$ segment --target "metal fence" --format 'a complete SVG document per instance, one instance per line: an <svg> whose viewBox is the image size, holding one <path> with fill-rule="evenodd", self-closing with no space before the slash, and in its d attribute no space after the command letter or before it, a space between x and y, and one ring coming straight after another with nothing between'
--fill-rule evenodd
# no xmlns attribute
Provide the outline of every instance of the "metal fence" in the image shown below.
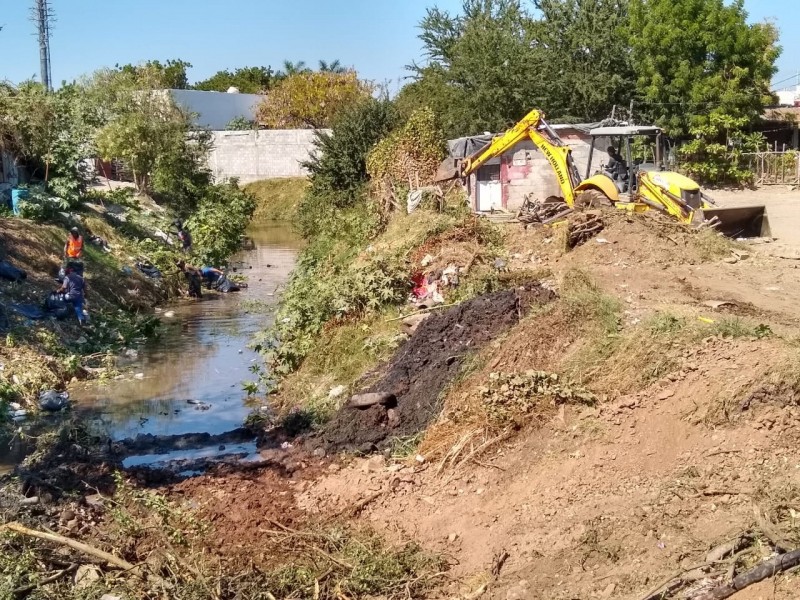
<svg viewBox="0 0 800 600"><path fill-rule="evenodd" d="M768 151L764 152L748 153L743 155L744 166L754 172L756 185L800 185L800 153L796 151Z"/></svg>

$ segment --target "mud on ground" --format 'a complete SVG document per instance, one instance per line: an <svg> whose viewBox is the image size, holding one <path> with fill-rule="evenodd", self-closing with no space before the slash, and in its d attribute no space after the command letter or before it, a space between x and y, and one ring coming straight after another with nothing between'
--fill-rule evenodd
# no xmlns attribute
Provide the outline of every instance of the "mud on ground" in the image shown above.
<svg viewBox="0 0 800 600"><path fill-rule="evenodd" d="M556 298L553 292L537 283L530 283L518 288L482 296L446 310L434 312L424 320L409 340L404 343L386 367L384 376L364 392L380 392L390 394L397 400L392 406L374 405L367 408L353 408L345 406L324 429L320 438L328 451L350 451L369 452L386 442L388 437L404 437L420 433L437 417L442 407L441 393L461 372L466 358L519 322L533 304L541 305Z"/></svg>

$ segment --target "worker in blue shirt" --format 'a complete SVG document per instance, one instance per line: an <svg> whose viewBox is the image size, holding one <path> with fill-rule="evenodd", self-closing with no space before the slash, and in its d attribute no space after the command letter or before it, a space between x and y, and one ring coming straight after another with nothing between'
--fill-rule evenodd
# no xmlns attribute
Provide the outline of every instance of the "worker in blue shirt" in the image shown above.
<svg viewBox="0 0 800 600"><path fill-rule="evenodd" d="M86 287L84 278L78 274L73 266L67 265L65 272L65 276L62 284L57 293L64 293L66 301L70 302L73 306L80 325L85 325L86 318L83 312L83 307L86 291Z"/></svg>

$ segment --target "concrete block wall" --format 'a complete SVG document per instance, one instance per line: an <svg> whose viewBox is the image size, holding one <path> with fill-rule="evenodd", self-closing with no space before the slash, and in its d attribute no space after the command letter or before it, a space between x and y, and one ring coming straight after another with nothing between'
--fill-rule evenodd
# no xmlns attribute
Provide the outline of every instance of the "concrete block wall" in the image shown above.
<svg viewBox="0 0 800 600"><path fill-rule="evenodd" d="M238 178L242 184L264 179L307 176L306 170L302 168L301 163L309 159L313 151L314 130L259 130L257 131L213 131L213 149L209 157L209 166L216 181L234 177Z"/></svg>
<svg viewBox="0 0 800 600"><path fill-rule="evenodd" d="M505 209L512 211L520 210L526 196L541 200L551 196L562 196L555 174L545 157L529 139L520 143L501 157L501 181L503 185L503 198ZM591 141L587 136L572 135L559 131L561 137L570 148L581 179L585 178ZM600 169L600 163L606 159L605 146L599 139L593 156L591 174Z"/></svg>

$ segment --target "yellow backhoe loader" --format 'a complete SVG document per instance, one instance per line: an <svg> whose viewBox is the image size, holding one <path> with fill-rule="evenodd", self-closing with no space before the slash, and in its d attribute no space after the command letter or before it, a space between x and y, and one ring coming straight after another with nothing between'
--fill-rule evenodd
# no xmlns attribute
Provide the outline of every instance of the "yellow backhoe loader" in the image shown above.
<svg viewBox="0 0 800 600"><path fill-rule="evenodd" d="M621 210L643 212L654 209L670 215L682 223L707 224L715 227L727 235L738 237L757 237L769 235L769 227L763 206L726 209L715 208L713 201L703 193L697 183L681 174L664 170L662 130L652 126L601 127L589 131L592 142L585 179L581 178L572 157L571 150L547 123L541 111L534 109L513 127L474 153L456 162L453 168L440 170L438 180L468 177L488 161L504 153L524 139L530 139L546 158L555 173L561 193L561 197L551 197L539 204L546 208L538 213L544 221L550 222L567 214L574 209L609 204ZM602 165L600 172L591 175L592 161L596 145L603 140L615 149L614 169ZM651 141L634 147L631 142L637 139ZM653 159L650 163L645 158L649 150ZM640 158L634 158L634 149L640 153Z"/></svg>

